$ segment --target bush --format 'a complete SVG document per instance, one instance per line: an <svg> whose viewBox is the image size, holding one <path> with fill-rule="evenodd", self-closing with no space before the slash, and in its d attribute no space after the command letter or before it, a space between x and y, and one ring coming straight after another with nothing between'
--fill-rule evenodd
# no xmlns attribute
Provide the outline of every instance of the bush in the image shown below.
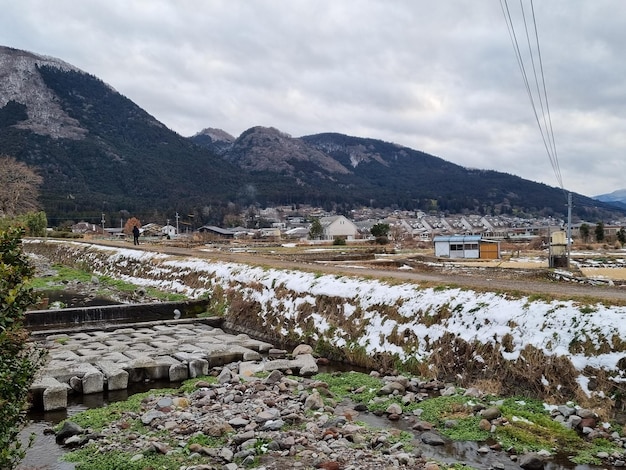
<svg viewBox="0 0 626 470"><path fill-rule="evenodd" d="M377 244L381 245L385 245L389 243L389 239L385 236L380 236L382 237L376 237L375 242Z"/></svg>
<svg viewBox="0 0 626 470"><path fill-rule="evenodd" d="M26 309L37 301L32 288L26 287L25 282L31 278L34 272L22 250L21 239L24 230L12 228L0 232L0 349L2 353L0 357L0 469L11 469L25 456L17 437L18 433L24 422L28 401L28 392L37 368L43 357L43 350L36 350L27 343L28 333L23 327L23 321Z"/></svg>

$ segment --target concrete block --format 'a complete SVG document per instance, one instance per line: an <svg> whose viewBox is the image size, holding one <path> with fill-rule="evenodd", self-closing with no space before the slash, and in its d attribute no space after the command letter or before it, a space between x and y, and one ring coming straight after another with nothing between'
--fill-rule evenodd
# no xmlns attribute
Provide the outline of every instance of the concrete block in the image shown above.
<svg viewBox="0 0 626 470"><path fill-rule="evenodd" d="M189 378L189 368L185 364L179 363L170 365L169 372L169 378L171 382L180 382L185 380ZM208 374L208 367L207 372Z"/></svg>
<svg viewBox="0 0 626 470"><path fill-rule="evenodd" d="M94 370L87 373L82 377L82 386L83 394L101 393L104 389L104 377L103 373L98 370L94 366Z"/></svg>
<svg viewBox="0 0 626 470"><path fill-rule="evenodd" d="M115 363L110 361L101 361L96 363L96 365L103 373L106 379L108 390L123 390L128 388L129 376L128 372Z"/></svg>
<svg viewBox="0 0 626 470"><path fill-rule="evenodd" d="M51 411L67 409L67 404L68 388L63 384L59 383L58 385L49 387L43 392L43 408L45 412Z"/></svg>
<svg viewBox="0 0 626 470"><path fill-rule="evenodd" d="M40 406L45 411L52 411L66 409L67 407L67 399L69 386L60 382L54 378L44 376L34 381L31 386L30 389L32 397L32 401L36 406Z"/></svg>
<svg viewBox="0 0 626 470"><path fill-rule="evenodd" d="M189 362L189 377L194 378L208 375L209 365L209 361L202 359L194 359Z"/></svg>

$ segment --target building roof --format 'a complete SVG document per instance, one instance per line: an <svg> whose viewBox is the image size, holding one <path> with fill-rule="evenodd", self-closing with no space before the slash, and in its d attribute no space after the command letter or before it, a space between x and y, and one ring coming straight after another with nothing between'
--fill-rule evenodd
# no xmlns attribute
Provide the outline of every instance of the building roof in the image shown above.
<svg viewBox="0 0 626 470"><path fill-rule="evenodd" d="M462 243L476 243L482 240L482 235L452 235L450 236L437 236L433 238L433 242L441 242Z"/></svg>
<svg viewBox="0 0 626 470"><path fill-rule="evenodd" d="M234 235L234 232L230 230L225 229L215 226L203 226L198 229L200 231L208 231L216 233L221 235L230 236Z"/></svg>

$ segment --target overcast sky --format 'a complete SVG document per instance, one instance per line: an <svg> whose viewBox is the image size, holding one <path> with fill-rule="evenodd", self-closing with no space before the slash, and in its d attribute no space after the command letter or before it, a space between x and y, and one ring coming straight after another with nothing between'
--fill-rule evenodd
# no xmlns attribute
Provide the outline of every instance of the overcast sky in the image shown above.
<svg viewBox="0 0 626 470"><path fill-rule="evenodd" d="M511 42L500 0L19 0L0 0L0 44L59 58L105 81L172 129L187 137L207 127L221 128L236 137L252 126L274 127L295 137L322 132L335 132L384 140L421 150L466 167L498 170L557 187L561 186L545 148ZM591 196L626 188L626 3L622 0L539 0L534 8L559 170L565 189ZM534 81L519 0L508 0L509 9L534 91ZM529 0L523 0L528 25L533 27Z"/></svg>

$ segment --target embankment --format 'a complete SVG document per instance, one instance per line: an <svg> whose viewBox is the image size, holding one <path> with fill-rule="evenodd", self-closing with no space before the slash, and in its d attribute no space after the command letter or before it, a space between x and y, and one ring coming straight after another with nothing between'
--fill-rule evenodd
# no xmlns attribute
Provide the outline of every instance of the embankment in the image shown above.
<svg viewBox="0 0 626 470"><path fill-rule="evenodd" d="M361 366L389 369L400 367L426 377L448 380L467 386L480 382L484 389L488 384L494 393L524 393L560 402L571 399L587 406L622 406L609 398L623 395L622 380L626 375L626 328L626 307L487 292L448 287L423 287L417 284L388 281L352 276L330 275L249 265L121 248L98 246L86 243L26 240L24 250L57 263L88 269L96 275L114 277L133 283L186 294L192 299L208 296L210 313L224 316L225 325L273 343L289 346L304 342L313 346L318 353Z"/></svg>

